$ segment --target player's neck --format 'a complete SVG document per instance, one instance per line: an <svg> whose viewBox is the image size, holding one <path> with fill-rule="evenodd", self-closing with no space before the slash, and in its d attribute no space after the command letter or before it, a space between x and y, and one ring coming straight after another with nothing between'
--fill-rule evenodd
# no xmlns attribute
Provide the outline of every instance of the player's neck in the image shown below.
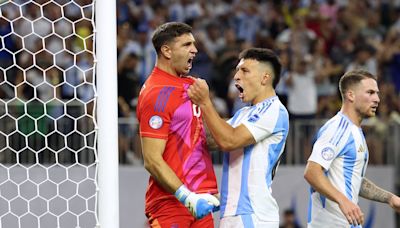
<svg viewBox="0 0 400 228"><path fill-rule="evenodd" d="M254 100L252 103L252 105L255 105L269 98L276 96L275 90L271 88L272 89L267 89L263 94L259 96L255 99Z"/></svg>
<svg viewBox="0 0 400 228"><path fill-rule="evenodd" d="M176 71L172 68L170 64L167 60L159 59L158 59L156 63L156 67L163 71L164 71L171 75L178 77L180 77Z"/></svg>
<svg viewBox="0 0 400 228"><path fill-rule="evenodd" d="M346 105L343 105L340 111L350 119L353 124L359 127L361 127L362 118L355 109L350 107Z"/></svg>

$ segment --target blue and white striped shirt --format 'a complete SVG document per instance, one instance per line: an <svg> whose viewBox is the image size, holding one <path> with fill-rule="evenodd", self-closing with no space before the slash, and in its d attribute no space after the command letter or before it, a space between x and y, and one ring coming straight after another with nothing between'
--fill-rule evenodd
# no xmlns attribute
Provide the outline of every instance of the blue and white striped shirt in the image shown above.
<svg viewBox="0 0 400 228"><path fill-rule="evenodd" d="M276 95L263 101L253 106L242 107L228 122L231 126L236 127L242 124L249 130L257 143L224 154L223 169L221 189L221 217L255 214L261 221L279 221L279 209L277 204L271 193L271 186L274 173L279 163L279 158L283 152L289 128L289 123L288 114L286 109L279 100Z"/></svg>
<svg viewBox="0 0 400 228"><path fill-rule="evenodd" d="M368 150L365 138L361 128L355 125L342 113L340 112L329 120L319 131L309 160L318 163L325 169L325 173L330 182L349 199L356 204L358 203L358 197L363 177L364 177L368 161ZM311 193L308 216L308 227L350 227L349 223L339 208L338 204L321 195L311 188Z"/></svg>

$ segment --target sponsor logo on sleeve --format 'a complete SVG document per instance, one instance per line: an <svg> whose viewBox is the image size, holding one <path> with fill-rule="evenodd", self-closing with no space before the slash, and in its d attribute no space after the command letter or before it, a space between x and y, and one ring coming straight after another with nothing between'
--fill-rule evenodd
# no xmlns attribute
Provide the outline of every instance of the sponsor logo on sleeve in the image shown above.
<svg viewBox="0 0 400 228"><path fill-rule="evenodd" d="M334 157L334 153L335 155L333 148L329 147L324 148L321 152L322 158L327 161L329 161L333 159Z"/></svg>
<svg viewBox="0 0 400 228"><path fill-rule="evenodd" d="M261 117L257 114L255 114L251 116L248 120L248 121L253 123L257 122L260 118Z"/></svg>
<svg viewBox="0 0 400 228"><path fill-rule="evenodd" d="M162 127L163 123L163 121L161 117L156 115L155 115L151 117L149 121L149 123L150 127L154 129L158 129Z"/></svg>

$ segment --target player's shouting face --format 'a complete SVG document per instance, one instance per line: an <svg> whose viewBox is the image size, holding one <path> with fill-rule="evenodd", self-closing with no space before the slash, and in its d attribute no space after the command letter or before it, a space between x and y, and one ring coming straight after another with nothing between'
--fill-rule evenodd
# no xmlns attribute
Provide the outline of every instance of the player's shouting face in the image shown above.
<svg viewBox="0 0 400 228"><path fill-rule="evenodd" d="M196 53L198 52L195 46L195 39L191 33L187 33L175 38L172 42L168 43L170 53L171 67L174 69L178 76L182 76L187 75L192 67L192 63Z"/></svg>
<svg viewBox="0 0 400 228"><path fill-rule="evenodd" d="M266 64L262 63L257 60L253 59L241 59L236 68L236 73L234 77L236 87L239 91L239 98L244 102L249 102L255 104L263 100L262 92L262 88L270 76L268 72L268 67Z"/></svg>

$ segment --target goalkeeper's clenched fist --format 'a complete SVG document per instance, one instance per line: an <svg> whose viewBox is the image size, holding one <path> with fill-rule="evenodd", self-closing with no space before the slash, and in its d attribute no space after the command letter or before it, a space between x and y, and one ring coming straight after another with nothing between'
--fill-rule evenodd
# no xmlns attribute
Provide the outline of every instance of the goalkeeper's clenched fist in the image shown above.
<svg viewBox="0 0 400 228"><path fill-rule="evenodd" d="M192 192L183 185L181 185L175 193L176 198L183 204L186 206L191 213L196 219L200 219L204 217L210 213L219 210L219 207L220 203L218 199L212 195L207 193L199 194Z"/></svg>

